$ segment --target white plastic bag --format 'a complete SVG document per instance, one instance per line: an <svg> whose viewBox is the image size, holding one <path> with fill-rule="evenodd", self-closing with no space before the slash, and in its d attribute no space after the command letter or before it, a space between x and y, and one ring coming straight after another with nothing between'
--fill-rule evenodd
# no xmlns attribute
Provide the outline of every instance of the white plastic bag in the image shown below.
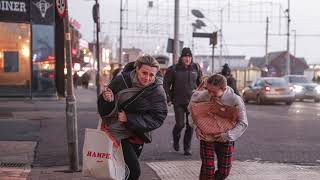
<svg viewBox="0 0 320 180"><path fill-rule="evenodd" d="M99 129L89 129L85 128L85 135L83 151L83 168L82 172L84 176L92 177L96 179L103 180L122 180L126 179L126 167L123 155L121 144L117 145L113 140L111 136L107 133Z"/></svg>

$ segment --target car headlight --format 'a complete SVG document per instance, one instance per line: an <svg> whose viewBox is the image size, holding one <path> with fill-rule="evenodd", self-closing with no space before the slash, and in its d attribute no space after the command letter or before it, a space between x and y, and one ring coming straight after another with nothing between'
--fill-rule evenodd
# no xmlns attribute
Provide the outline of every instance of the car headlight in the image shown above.
<svg viewBox="0 0 320 180"><path fill-rule="evenodd" d="M317 85L315 89L317 93L320 93L320 85L319 85L318 86Z"/></svg>
<svg viewBox="0 0 320 180"><path fill-rule="evenodd" d="M296 93L302 92L304 88L303 86L295 85L294 84L294 89Z"/></svg>

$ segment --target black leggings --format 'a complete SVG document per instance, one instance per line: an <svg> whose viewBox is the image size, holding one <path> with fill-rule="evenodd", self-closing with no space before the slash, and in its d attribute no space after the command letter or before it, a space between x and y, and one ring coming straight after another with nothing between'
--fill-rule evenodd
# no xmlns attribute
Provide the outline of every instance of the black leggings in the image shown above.
<svg viewBox="0 0 320 180"><path fill-rule="evenodd" d="M130 171L130 175L128 179L129 180L138 180L141 174L141 171L139 161L138 159L142 151L143 147L143 145L137 144L133 144L129 142L129 139L123 139L125 140L121 140L121 143L123 151L124 158L125 162L128 167Z"/></svg>

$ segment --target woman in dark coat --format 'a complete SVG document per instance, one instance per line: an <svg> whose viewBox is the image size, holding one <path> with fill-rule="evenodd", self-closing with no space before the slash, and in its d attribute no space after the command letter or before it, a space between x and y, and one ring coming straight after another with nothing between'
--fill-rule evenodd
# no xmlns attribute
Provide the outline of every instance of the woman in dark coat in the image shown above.
<svg viewBox="0 0 320 180"><path fill-rule="evenodd" d="M235 94L239 95L239 92L237 88L237 82L236 80L231 73L231 70L228 64L224 64L223 68L220 74L224 76L227 80L227 85L233 89L235 93Z"/></svg>
<svg viewBox="0 0 320 180"><path fill-rule="evenodd" d="M125 67L122 73L114 78L101 94L98 100L98 107L99 113L102 118L110 114L117 104L118 111L117 114L117 120L123 127L120 135L119 135L123 151L125 161L130 171L129 180L138 180L141 173L140 167L138 159L142 151L144 143L151 143L151 136L150 132L160 127L163 123L167 115L166 95L163 86L162 77L158 75L159 67L159 63L152 57L148 55L140 57L134 64L134 68L132 63ZM137 93L127 100L121 103L116 102L118 93L130 88L138 89Z"/></svg>

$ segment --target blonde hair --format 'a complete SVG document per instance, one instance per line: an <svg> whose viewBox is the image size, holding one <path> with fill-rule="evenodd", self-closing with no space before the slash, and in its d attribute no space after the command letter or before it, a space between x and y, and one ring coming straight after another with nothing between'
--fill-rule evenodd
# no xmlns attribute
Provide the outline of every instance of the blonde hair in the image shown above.
<svg viewBox="0 0 320 180"><path fill-rule="evenodd" d="M160 65L158 61L150 55L142 55L144 56L140 56L136 61L134 64L134 67L140 69L143 65L147 65L148 66L157 68L157 70L160 70Z"/></svg>
<svg viewBox="0 0 320 180"><path fill-rule="evenodd" d="M206 89L207 85L207 81L209 77L210 76L202 76L200 85L198 86L196 90L201 91L205 89Z"/></svg>

